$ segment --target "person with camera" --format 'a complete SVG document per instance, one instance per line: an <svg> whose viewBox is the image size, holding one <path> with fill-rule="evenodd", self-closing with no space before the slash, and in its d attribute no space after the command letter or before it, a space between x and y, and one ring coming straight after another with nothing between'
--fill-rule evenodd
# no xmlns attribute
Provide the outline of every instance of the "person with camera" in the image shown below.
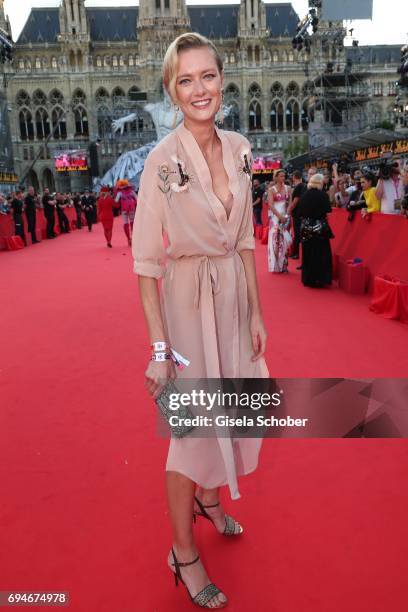
<svg viewBox="0 0 408 612"><path fill-rule="evenodd" d="M381 212L385 214L399 214L401 207L401 203L404 197L404 188L398 162L396 162L391 165L387 164L382 164L379 169L378 182L376 192L376 196L381 202Z"/></svg>
<svg viewBox="0 0 408 612"><path fill-rule="evenodd" d="M363 192L363 199L365 204L361 209L361 213L362 217L368 219L370 214L374 212L379 212L381 208L381 203L376 194L377 190L375 186L375 176L371 173L365 173L361 179L361 184Z"/></svg>

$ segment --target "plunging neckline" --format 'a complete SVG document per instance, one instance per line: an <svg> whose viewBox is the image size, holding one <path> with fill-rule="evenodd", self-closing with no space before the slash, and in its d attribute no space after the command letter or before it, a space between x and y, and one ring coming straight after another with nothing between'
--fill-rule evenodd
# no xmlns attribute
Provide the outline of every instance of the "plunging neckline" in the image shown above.
<svg viewBox="0 0 408 612"><path fill-rule="evenodd" d="M233 195L230 191L226 203L225 203L214 193L214 195L221 204L223 207L226 215L227 221L228 221L231 215L232 209L234 204L233 201ZM231 201L231 206L228 210L225 204L229 204L230 200Z"/></svg>
<svg viewBox="0 0 408 612"><path fill-rule="evenodd" d="M230 142L223 132L215 126L215 131L221 143L222 149L222 162L228 181L228 186L229 196L225 203L228 204L232 198L231 208L228 212L224 204L214 192L212 177L208 164L199 146L192 133L185 126L183 121L177 128L177 133L185 147L190 150L191 160L206 197L221 227L226 231L227 225L230 226L236 216L236 211L239 194L238 176L235 165Z"/></svg>

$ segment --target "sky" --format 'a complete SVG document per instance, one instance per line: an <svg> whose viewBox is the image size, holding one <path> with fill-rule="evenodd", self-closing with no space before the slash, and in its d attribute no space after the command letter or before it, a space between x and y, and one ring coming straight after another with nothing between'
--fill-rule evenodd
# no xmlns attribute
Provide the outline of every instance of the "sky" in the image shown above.
<svg viewBox="0 0 408 612"><path fill-rule="evenodd" d="M373 0L373 21L355 21L347 25L354 28L354 36L362 45L379 44L406 44L408 40L408 0ZM32 7L58 6L61 0L4 0L5 13L9 15L14 39L16 39L24 25ZM88 0L85 6L134 6L139 3L134 0ZM239 0L187 0L187 4L203 5L208 4L216 5L237 4ZM308 0L292 0L293 7L302 18L307 12ZM273 0L266 3L273 4L281 2ZM351 44L351 37L345 44Z"/></svg>

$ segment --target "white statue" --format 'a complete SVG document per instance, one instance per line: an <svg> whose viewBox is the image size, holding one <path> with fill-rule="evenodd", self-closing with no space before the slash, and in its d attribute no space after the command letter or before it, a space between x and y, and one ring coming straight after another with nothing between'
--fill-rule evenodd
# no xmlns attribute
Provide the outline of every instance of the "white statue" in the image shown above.
<svg viewBox="0 0 408 612"><path fill-rule="evenodd" d="M164 100L156 103L149 103L144 108L151 116L154 123L158 142L160 140L174 129L174 108L170 100L169 96L165 94ZM122 135L124 132L125 125L134 121L138 116L136 112L123 117L112 122L112 129L113 133L117 133L119 130ZM177 125L183 120L183 114L179 110L177 118Z"/></svg>

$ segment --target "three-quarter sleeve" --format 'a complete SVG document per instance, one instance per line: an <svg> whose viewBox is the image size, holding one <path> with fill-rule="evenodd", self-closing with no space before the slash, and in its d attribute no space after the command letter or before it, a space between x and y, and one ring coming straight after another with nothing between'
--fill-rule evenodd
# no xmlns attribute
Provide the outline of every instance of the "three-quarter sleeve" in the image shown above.
<svg viewBox="0 0 408 612"><path fill-rule="evenodd" d="M253 215L252 188L252 156L251 153L248 157L249 166L251 169L251 174L249 178L245 177L249 184L248 184L244 211L241 225L238 236L238 240L236 248L237 252L245 250L255 250L255 245ZM250 151L250 145L248 141L248 148Z"/></svg>
<svg viewBox="0 0 408 612"><path fill-rule="evenodd" d="M163 240L163 231L162 208L164 195L158 186L157 175L158 166L153 159L148 157L140 180L139 191L132 235L132 252L134 260L134 272L139 275L158 279L162 277L164 272L164 266L165 250Z"/></svg>

